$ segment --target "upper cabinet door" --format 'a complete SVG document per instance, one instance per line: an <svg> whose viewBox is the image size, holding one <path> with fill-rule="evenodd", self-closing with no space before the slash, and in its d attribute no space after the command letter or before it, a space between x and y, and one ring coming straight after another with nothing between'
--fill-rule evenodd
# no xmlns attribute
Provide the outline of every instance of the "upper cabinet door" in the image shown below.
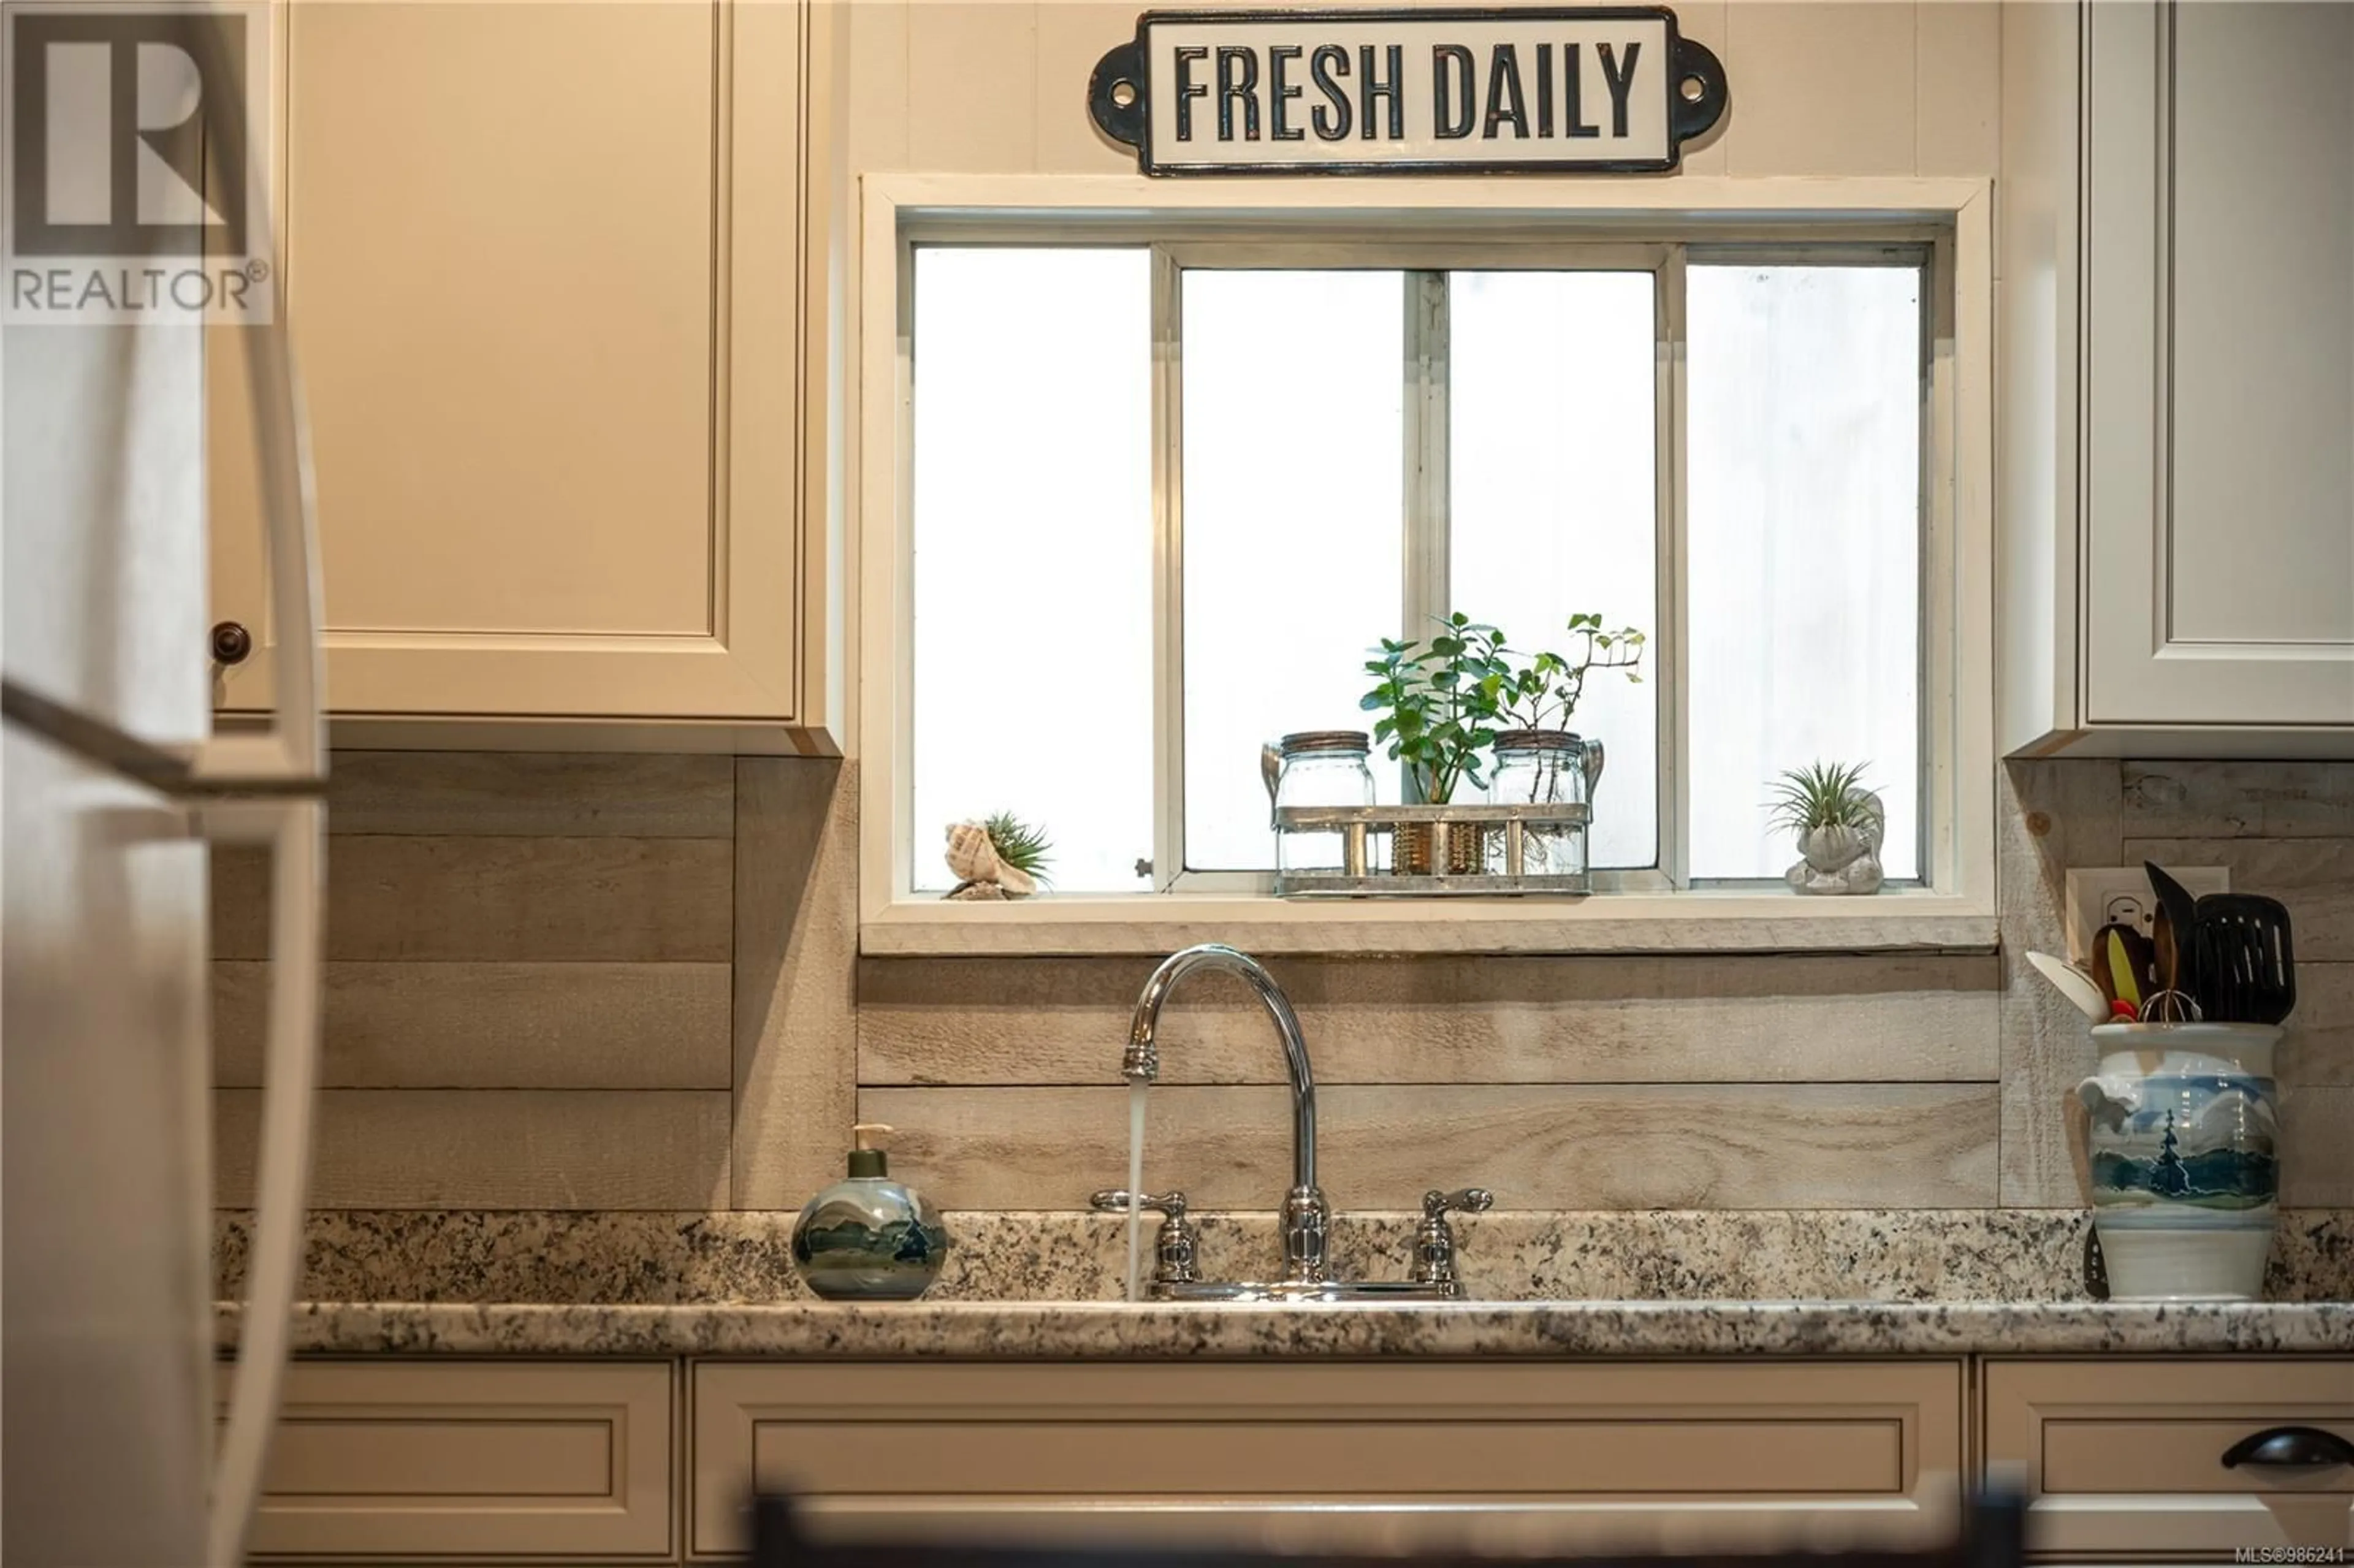
<svg viewBox="0 0 2354 1568"><path fill-rule="evenodd" d="M309 407L321 547L329 701L335 715L810 723L802 587L805 479L797 393L802 379L801 7L676 3L428 5L364 0L282 6L284 291ZM216 428L217 610L259 622L247 553L243 425L233 409ZM223 707L251 710L270 703L267 637L261 655L225 674ZM214 388L233 397L233 369Z"/></svg>
<svg viewBox="0 0 2354 1568"><path fill-rule="evenodd" d="M2086 718L2093 723L2272 726L2354 724L2354 6L2247 0L2088 5L2085 182L2085 488Z"/></svg>

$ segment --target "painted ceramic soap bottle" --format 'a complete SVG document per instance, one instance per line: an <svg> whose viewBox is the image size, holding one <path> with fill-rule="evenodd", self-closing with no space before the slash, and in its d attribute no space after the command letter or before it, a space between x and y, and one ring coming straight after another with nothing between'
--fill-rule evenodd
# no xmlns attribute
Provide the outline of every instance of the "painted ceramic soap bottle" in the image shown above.
<svg viewBox="0 0 2354 1568"><path fill-rule="evenodd" d="M822 1190L802 1209L791 1237L791 1255L805 1281L817 1295L829 1299L905 1300L919 1297L937 1279L950 1243L938 1211L916 1191L888 1178L887 1155L876 1143L892 1133L892 1127L860 1123L854 1128L854 1148L848 1155L846 1179Z"/></svg>

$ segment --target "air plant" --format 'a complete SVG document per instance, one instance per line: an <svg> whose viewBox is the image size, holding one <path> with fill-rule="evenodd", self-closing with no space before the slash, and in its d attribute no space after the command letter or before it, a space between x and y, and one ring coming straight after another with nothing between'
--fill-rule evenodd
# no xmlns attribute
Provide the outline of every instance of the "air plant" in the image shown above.
<svg viewBox="0 0 2354 1568"><path fill-rule="evenodd" d="M1804 768L1784 770L1772 786L1770 824L1789 829L1801 837L1826 828L1863 829L1878 812L1874 794L1863 780L1870 763L1850 765L1817 761Z"/></svg>
<svg viewBox="0 0 2354 1568"><path fill-rule="evenodd" d="M987 818L983 825L999 861L1044 885L1052 885L1044 868L1051 863L1052 843L1042 826L1028 825L1009 811L1001 811Z"/></svg>

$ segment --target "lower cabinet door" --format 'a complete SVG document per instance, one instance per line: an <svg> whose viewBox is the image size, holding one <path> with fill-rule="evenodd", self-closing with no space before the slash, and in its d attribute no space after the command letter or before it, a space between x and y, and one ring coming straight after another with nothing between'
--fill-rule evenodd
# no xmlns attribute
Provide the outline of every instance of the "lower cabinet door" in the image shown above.
<svg viewBox="0 0 2354 1568"><path fill-rule="evenodd" d="M1915 1541L1953 1528L1963 1456L1963 1374L1959 1361L1490 1362L1329 1363L696 1363L690 1370L690 1553L720 1557L747 1548L748 1502L756 1489L792 1493L812 1534L833 1539L1237 1544L1320 1552L1816 1546Z"/></svg>
<svg viewBox="0 0 2354 1568"><path fill-rule="evenodd" d="M595 1561L667 1557L673 1553L673 1368L672 1362L472 1362L379 1358L368 1361L300 1361L291 1367L249 1548L256 1556L370 1560L557 1556Z"/></svg>
<svg viewBox="0 0 2354 1568"><path fill-rule="evenodd" d="M2354 1542L2354 1465L2327 1462L2336 1454L2354 1455L2354 1358L2111 1357L2095 1360L1995 1360L1985 1370L1985 1448L1989 1474L2026 1486L2031 1501L2030 1546L2036 1552L2221 1553L2239 1548L2347 1546Z"/></svg>

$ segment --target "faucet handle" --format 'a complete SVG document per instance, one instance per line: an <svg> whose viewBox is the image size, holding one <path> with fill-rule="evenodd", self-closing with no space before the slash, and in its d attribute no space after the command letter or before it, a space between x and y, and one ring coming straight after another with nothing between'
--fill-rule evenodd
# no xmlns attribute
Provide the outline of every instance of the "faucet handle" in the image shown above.
<svg viewBox="0 0 2354 1568"><path fill-rule="evenodd" d="M1135 1206L1141 1210L1161 1213L1170 1222L1182 1222L1186 1214L1187 1198L1182 1190L1173 1190L1163 1195L1141 1194L1136 1200ZM1097 1190L1090 1198L1090 1205L1095 1210L1110 1213L1126 1213L1130 1205L1130 1196L1126 1189Z"/></svg>
<svg viewBox="0 0 2354 1568"><path fill-rule="evenodd" d="M1198 1279L1196 1233L1187 1218L1187 1198L1181 1189L1161 1195L1140 1194L1135 1207L1164 1215L1154 1244L1155 1262L1152 1282L1156 1287L1195 1283ZM1129 1193L1122 1188L1095 1192L1089 1202L1095 1210L1124 1213L1129 1209Z"/></svg>
<svg viewBox="0 0 2354 1568"><path fill-rule="evenodd" d="M1425 1220L1444 1223L1443 1216L1450 1212L1476 1213L1489 1210L1493 1204L1493 1194L1490 1190L1474 1187L1446 1192L1437 1190L1428 1191L1422 1199Z"/></svg>
<svg viewBox="0 0 2354 1568"><path fill-rule="evenodd" d="M1488 1210L1493 1203L1493 1194L1486 1189L1469 1188L1449 1192L1431 1189L1423 1199L1424 1216L1415 1236L1414 1282L1435 1287L1450 1298L1461 1293L1456 1268L1456 1240L1447 1216L1451 1213L1474 1213Z"/></svg>

